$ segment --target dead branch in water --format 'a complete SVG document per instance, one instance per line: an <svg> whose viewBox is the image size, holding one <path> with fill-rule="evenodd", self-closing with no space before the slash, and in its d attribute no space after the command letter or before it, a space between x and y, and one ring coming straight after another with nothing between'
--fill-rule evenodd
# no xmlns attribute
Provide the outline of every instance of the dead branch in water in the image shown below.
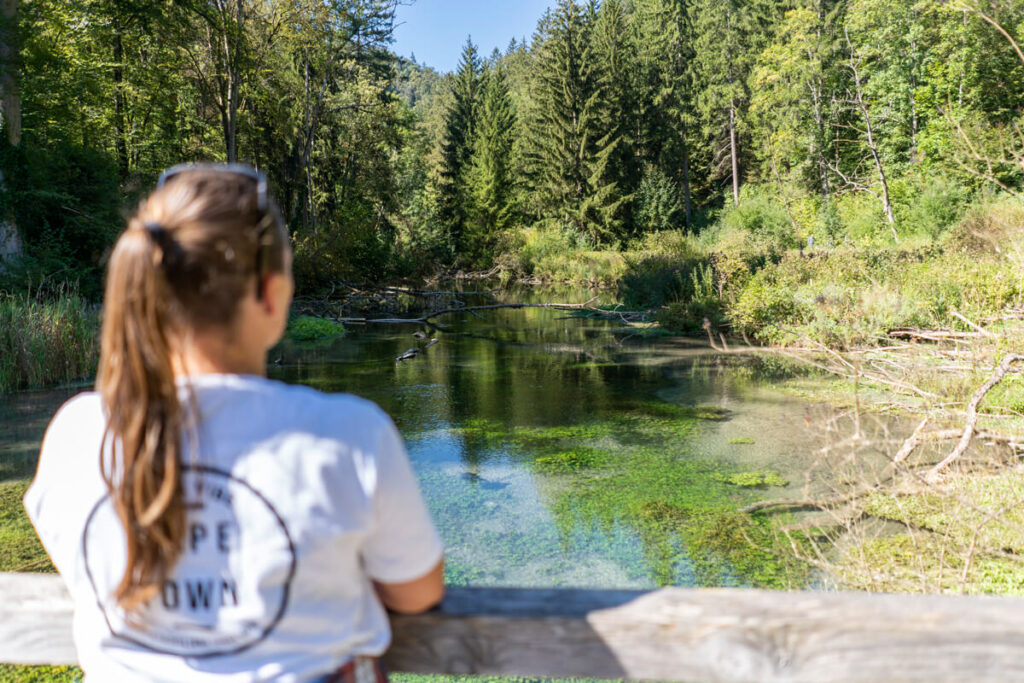
<svg viewBox="0 0 1024 683"><path fill-rule="evenodd" d="M787 509L791 510L808 509L817 509L826 510L838 507L855 501L878 491L879 486L851 493L822 499L776 499L759 501L740 509L741 512L750 514L771 509Z"/></svg>

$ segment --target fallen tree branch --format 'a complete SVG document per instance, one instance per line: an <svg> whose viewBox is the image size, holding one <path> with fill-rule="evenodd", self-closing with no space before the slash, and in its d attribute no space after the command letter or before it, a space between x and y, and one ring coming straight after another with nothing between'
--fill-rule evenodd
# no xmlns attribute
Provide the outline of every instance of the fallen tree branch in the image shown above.
<svg viewBox="0 0 1024 683"><path fill-rule="evenodd" d="M581 304L571 304L557 303L537 304L517 303L454 307L440 310L418 318L393 318L367 319L365 323L404 324L426 323L435 318L449 314L489 310L510 309L525 309L529 308L544 309L585 311L611 317L619 317L626 314L639 315L644 315L644 312L628 311L609 311L591 306L597 297Z"/></svg>
<svg viewBox="0 0 1024 683"><path fill-rule="evenodd" d="M991 336L988 332L963 332L952 330L941 329L937 330L927 330L915 328L900 328L888 331L888 337L896 339L916 339L928 341L942 341L963 342Z"/></svg>
<svg viewBox="0 0 1024 683"><path fill-rule="evenodd" d="M979 333L987 337L994 337L995 335L968 319L953 309L950 314L963 322L968 326L975 330Z"/></svg>
<svg viewBox="0 0 1024 683"><path fill-rule="evenodd" d="M926 478L930 481L934 481L943 470L962 456L968 447L975 433L978 417L978 408L985 397L1012 369L1013 364L1024 360L1022 355L1011 354L1006 356L986 383L982 385L974 395L967 406L966 421L959 442L947 457L932 468L928 473Z"/></svg>
<svg viewBox="0 0 1024 683"><path fill-rule="evenodd" d="M741 512L749 514L773 508L798 509L819 509L826 510L850 503L867 496L878 491L879 487L872 487L851 493L824 499L775 499L760 501L739 509Z"/></svg>

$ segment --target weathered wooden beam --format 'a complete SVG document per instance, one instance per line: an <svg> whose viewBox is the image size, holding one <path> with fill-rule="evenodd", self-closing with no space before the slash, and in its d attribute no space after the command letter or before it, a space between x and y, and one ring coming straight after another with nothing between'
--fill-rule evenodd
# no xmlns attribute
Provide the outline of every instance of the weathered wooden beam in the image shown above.
<svg viewBox="0 0 1024 683"><path fill-rule="evenodd" d="M1024 681L1024 602L1009 598L879 595L852 593L789 593L731 589L702 590L668 589L647 593L613 591L451 588L442 608L426 615L393 618L395 639L386 661L393 672L650 679L674 681ZM70 634L70 603L57 577L0 574L0 662L61 664L75 661Z"/></svg>

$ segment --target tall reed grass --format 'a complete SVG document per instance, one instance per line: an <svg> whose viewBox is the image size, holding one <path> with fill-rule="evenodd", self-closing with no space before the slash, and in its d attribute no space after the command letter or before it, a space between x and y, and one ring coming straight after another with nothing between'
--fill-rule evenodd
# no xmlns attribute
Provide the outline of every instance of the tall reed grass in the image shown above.
<svg viewBox="0 0 1024 683"><path fill-rule="evenodd" d="M82 298L73 294L65 294L52 301L39 301L23 296L0 295L0 391L4 392L60 384L89 378L94 375L98 359L99 317Z"/></svg>

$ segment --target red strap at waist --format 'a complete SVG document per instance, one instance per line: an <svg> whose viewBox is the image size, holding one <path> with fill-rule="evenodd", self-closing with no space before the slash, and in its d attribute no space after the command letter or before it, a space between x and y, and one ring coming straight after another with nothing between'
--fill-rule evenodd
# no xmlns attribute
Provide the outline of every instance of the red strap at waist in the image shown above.
<svg viewBox="0 0 1024 683"><path fill-rule="evenodd" d="M388 678L378 658L368 657L357 657L344 665L333 674L324 679L322 683L388 683Z"/></svg>

